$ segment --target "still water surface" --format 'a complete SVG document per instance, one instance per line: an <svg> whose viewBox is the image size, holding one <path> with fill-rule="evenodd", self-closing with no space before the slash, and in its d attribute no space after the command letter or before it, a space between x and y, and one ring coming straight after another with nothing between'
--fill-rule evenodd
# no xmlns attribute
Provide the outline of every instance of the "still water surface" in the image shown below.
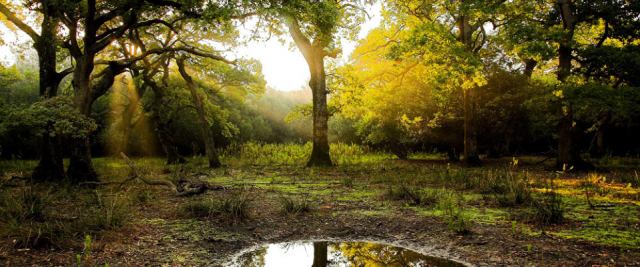
<svg viewBox="0 0 640 267"><path fill-rule="evenodd" d="M376 267L380 266L401 267L451 267L466 266L453 261L424 255L407 249L381 244L361 242L346 242L340 243L324 242L300 241L267 245L245 253L236 258L230 267L347 267L356 266Z"/></svg>

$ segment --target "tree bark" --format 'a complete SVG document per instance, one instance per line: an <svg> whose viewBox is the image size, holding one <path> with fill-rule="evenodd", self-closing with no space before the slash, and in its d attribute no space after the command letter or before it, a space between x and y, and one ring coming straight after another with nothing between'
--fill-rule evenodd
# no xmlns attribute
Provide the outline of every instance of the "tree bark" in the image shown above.
<svg viewBox="0 0 640 267"><path fill-rule="evenodd" d="M525 68L523 72L523 73L526 77L531 78L536 66L538 62L536 60L532 59L529 59L525 61Z"/></svg>
<svg viewBox="0 0 640 267"><path fill-rule="evenodd" d="M335 51L331 54L324 51L324 47L316 42L312 43L301 31L299 26L295 18L291 17L285 20L291 36L304 57L310 69L311 78L309 85L312 91L313 123L313 147L311 155L306 167L319 166L333 166L330 156L330 148L328 140L328 122L329 114L327 108L327 99L326 76L324 68L324 56L336 57L341 51Z"/></svg>
<svg viewBox="0 0 640 267"><path fill-rule="evenodd" d="M328 120L327 99L326 78L324 68L324 62L323 57L315 55L309 65L311 73L311 79L309 83L312 91L313 101L312 99L313 113L313 147L311 156L307 164L308 167L317 166L332 166L332 162L329 154L330 150L328 139Z"/></svg>
<svg viewBox="0 0 640 267"><path fill-rule="evenodd" d="M477 128L475 120L476 107L475 102L475 90L478 89L474 86L464 90L463 100L464 104L464 155L463 162L465 166L470 167L482 165L479 156L477 138ZM467 46L467 50L474 51L472 39L472 35L475 30L470 24L469 15L462 13L458 19L458 27L459 31L458 40ZM469 78L465 76L464 80L469 80Z"/></svg>
<svg viewBox="0 0 640 267"><path fill-rule="evenodd" d="M49 13L54 11L46 2L43 2L43 19L41 25L41 34L34 42L34 47L38 55L39 67L39 96L46 99L57 96L59 84L63 76L56 71L57 56L56 31L59 22ZM59 135L50 136L54 131L54 126L50 123L42 137L42 149L39 163L32 173L32 179L35 181L59 181L65 178L65 174L62 157L62 148Z"/></svg>
<svg viewBox="0 0 640 267"><path fill-rule="evenodd" d="M583 160L575 146L574 142L573 111L573 105L569 103L565 106L562 101L558 101L558 156L556 167L563 170L572 168L575 170L583 170L594 169L593 165ZM560 43L558 51L558 61L557 80L562 83L570 76L572 64L572 53L573 49L569 46L568 42L573 39L575 28L577 21L573 13L572 0L561 0L559 6L565 32L565 39Z"/></svg>
<svg viewBox="0 0 640 267"><path fill-rule="evenodd" d="M463 161L464 165L470 167L482 165L479 157L477 139L476 115L475 100L475 92L476 88L472 87L464 91L464 111L465 115L464 126L464 133L465 137L464 144L464 156Z"/></svg>
<svg viewBox="0 0 640 267"><path fill-rule="evenodd" d="M606 129L607 129L611 121L612 117L612 111L607 111L605 117L600 124L597 131L596 136L597 134L596 141L596 152L594 156L594 157L599 158L603 157L605 154L604 138Z"/></svg>
<svg viewBox="0 0 640 267"><path fill-rule="evenodd" d="M209 168L218 168L222 166L214 146L213 136L210 129L210 125L208 120L204 109L203 102L197 90L197 86L191 77L186 71L184 64L184 58L176 60L180 73L186 83L191 95L191 99L195 107L203 137L205 146L206 153L209 161Z"/></svg>

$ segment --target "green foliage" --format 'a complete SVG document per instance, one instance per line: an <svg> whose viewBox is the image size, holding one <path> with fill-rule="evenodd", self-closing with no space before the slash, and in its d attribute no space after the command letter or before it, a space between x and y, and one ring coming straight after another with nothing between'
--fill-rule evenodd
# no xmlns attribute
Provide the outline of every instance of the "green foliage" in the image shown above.
<svg viewBox="0 0 640 267"><path fill-rule="evenodd" d="M265 144L248 142L244 144L233 144L225 149L220 149L219 155L227 161L255 165L269 165L273 164L292 165L302 165L307 161L312 149L312 143L300 144L291 143L279 144ZM330 154L334 162L339 165L346 164L353 164L371 161L382 158L389 158L389 156L382 153L376 152L367 147L354 144L335 143L330 145Z"/></svg>
<svg viewBox="0 0 640 267"><path fill-rule="evenodd" d="M91 266L91 258L92 254L91 241L91 237L90 235L86 235L84 245L83 254L77 254L76 257L77 261L76 262L77 267L90 266ZM83 260L84 258L84 262L83 264Z"/></svg>
<svg viewBox="0 0 640 267"><path fill-rule="evenodd" d="M48 132L51 136L62 135L77 138L85 137L98 127L92 120L81 114L74 108L72 98L61 96L44 100L31 105L27 108L15 106L10 106L9 111L3 119L0 125L0 134L7 134L18 129L29 128L31 133L36 136L40 136L45 133L48 127L52 127L53 131Z"/></svg>
<svg viewBox="0 0 640 267"><path fill-rule="evenodd" d="M6 68L0 64L0 92L4 92L8 90L11 86L21 80L21 75L17 69L15 65L10 68Z"/></svg>

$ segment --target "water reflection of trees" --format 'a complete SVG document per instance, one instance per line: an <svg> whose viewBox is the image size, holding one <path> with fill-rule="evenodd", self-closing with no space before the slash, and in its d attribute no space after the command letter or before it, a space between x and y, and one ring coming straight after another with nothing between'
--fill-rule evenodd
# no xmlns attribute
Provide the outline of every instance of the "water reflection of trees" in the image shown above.
<svg viewBox="0 0 640 267"><path fill-rule="evenodd" d="M337 259L345 264L341 266L351 266L358 267L362 266L371 267L387 266L394 267L410 267L447 266L460 266L447 260L430 257L417 253L413 251L387 245L370 243L350 242L333 245L333 249L341 252L341 258Z"/></svg>
<svg viewBox="0 0 640 267"><path fill-rule="evenodd" d="M370 243L350 242L336 244L332 244L327 242L313 242L313 263L311 267L381 267L385 266L394 267L429 267L433 266L444 267L457 267L463 265L443 259L426 256L413 251L387 245ZM250 253L245 254L236 260L237 266L258 267L265 267L265 256L267 252L267 248L263 248ZM286 252L293 247L302 246L308 249L311 243L288 243L280 246ZM286 256L283 252L282 257Z"/></svg>

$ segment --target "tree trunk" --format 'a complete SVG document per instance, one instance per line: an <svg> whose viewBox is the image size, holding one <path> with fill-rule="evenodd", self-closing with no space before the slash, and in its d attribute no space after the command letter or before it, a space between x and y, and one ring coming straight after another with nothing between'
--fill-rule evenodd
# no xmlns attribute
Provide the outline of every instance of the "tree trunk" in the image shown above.
<svg viewBox="0 0 640 267"><path fill-rule="evenodd" d="M465 166L470 167L482 165L479 157L477 139L477 129L475 121L476 114L475 113L475 92L476 88L472 87L464 91L464 111L465 115L464 124L464 155L463 162Z"/></svg>
<svg viewBox="0 0 640 267"><path fill-rule="evenodd" d="M165 153L167 157L167 164L170 165L175 164L182 163L186 162L185 158L179 154L174 141L168 131L167 126L162 120L160 116L160 110L162 103L162 99L165 93L161 92L162 89L155 86L151 86L154 91L154 100L152 108L152 114L151 119L154 123L156 127L155 128L159 141L162 146Z"/></svg>
<svg viewBox="0 0 640 267"><path fill-rule="evenodd" d="M202 100L198 92L196 84L186 71L184 65L184 58L176 60L176 62L178 65L180 73L186 83L191 95L191 99L195 107L203 137L205 146L206 153L209 161L209 168L218 168L222 166L214 146L213 135L211 134L210 125L206 116Z"/></svg>
<svg viewBox="0 0 640 267"><path fill-rule="evenodd" d="M600 158L604 156L605 154L604 138L606 129L607 129L611 121L612 117L612 111L607 111L605 117L600 124L597 131L596 136L597 134L596 141L596 154L594 155L596 158Z"/></svg>
<svg viewBox="0 0 640 267"><path fill-rule="evenodd" d="M312 267L327 267L328 261L328 246L327 242L314 242L313 246L314 248L314 258L313 262Z"/></svg>
<svg viewBox="0 0 640 267"><path fill-rule="evenodd" d="M475 90L477 90L475 86L468 89L464 89L464 94L463 98L464 106L464 155L463 162L465 166L470 167L482 165L479 157L477 139L477 127L475 121L476 106L475 103ZM472 35L475 30L471 26L468 14L461 13L458 19L458 27L459 31L458 40L467 46L467 50L473 51ZM469 80L469 78L465 76L464 80Z"/></svg>
<svg viewBox="0 0 640 267"><path fill-rule="evenodd" d="M532 59L529 59L525 61L525 68L523 72L523 73L526 77L531 78L532 75L538 62L536 60Z"/></svg>
<svg viewBox="0 0 640 267"><path fill-rule="evenodd" d="M131 140L133 126L132 121L141 99L144 94L145 90L144 86L136 86L135 92L130 92L128 97L130 102L125 108L122 113L123 133L123 137L119 146L118 153L122 152L129 155L130 140ZM139 119L143 119L141 116Z"/></svg>
<svg viewBox="0 0 640 267"><path fill-rule="evenodd" d="M326 76L324 68L324 56L335 57L342 51L338 50L329 53L325 52L324 48L321 44L313 43L303 34L296 19L292 17L285 19L291 36L304 57L310 69L311 79L309 83L312 91L313 138L313 146L312 153L306 167L319 166L332 166L330 155L330 148L328 140L328 122L329 114L327 108L327 99Z"/></svg>
<svg viewBox="0 0 640 267"><path fill-rule="evenodd" d="M167 156L167 165L182 163L186 162L185 158L179 154L174 141L167 128L167 123L164 122L160 116L160 111L162 107L162 102L166 94L164 89L168 86L169 66L168 60L162 64L164 72L163 81L163 86L158 85L154 80L152 80L148 72L143 73L144 82L151 88L154 93L154 99L151 108L151 120L155 125L155 130L159 141L162 146L166 156ZM149 67L148 63L144 64Z"/></svg>
<svg viewBox="0 0 640 267"><path fill-rule="evenodd" d="M158 123L156 121L156 132L158 136L159 141L161 144L166 154L167 158L167 164L170 165L174 164L185 163L186 159L180 154L176 147L173 139L162 122Z"/></svg>
<svg viewBox="0 0 640 267"><path fill-rule="evenodd" d="M53 11L49 5L43 4L43 12L44 16L41 25L41 35L35 42L34 47L38 54L39 66L39 96L46 99L57 96L59 84L62 78L56 71L57 56L56 31L58 23L49 13ZM42 149L39 163L32 173L32 179L36 181L61 181L65 176L62 155L62 148L59 135L50 136L54 130L53 125L49 124L45 132L42 137Z"/></svg>
<svg viewBox="0 0 640 267"><path fill-rule="evenodd" d="M575 149L573 128L573 108L572 103L564 106L562 101L558 101L558 159L555 167L562 169L567 169L572 168L575 170L595 169L593 165L584 161L580 156L579 151ZM563 29L565 30L566 36L559 46L558 51L558 63L557 80L562 83L571 74L572 60L572 53L573 49L569 46L569 42L573 39L575 29L577 21L573 13L572 6L572 0L561 0L559 4L561 18L563 21Z"/></svg>
<svg viewBox="0 0 640 267"><path fill-rule="evenodd" d="M311 79L309 83L312 91L313 101L312 99L313 111L313 150L307 165L308 167L317 166L332 166L332 162L329 154L330 150L328 139L328 121L327 98L327 93L323 57L315 55L312 62L308 61L311 74Z"/></svg>
<svg viewBox="0 0 640 267"><path fill-rule="evenodd" d="M73 79L72 84L74 88L74 104L79 113L90 118L91 110L91 106L93 102L91 80L90 76L93 71L94 65L93 60L94 56L85 53L84 57L76 58L76 69L73 74ZM98 176L92 164L91 157L89 136L82 138L71 138L71 152L70 163L67 171L67 175L72 182L79 183L89 181L98 181Z"/></svg>

